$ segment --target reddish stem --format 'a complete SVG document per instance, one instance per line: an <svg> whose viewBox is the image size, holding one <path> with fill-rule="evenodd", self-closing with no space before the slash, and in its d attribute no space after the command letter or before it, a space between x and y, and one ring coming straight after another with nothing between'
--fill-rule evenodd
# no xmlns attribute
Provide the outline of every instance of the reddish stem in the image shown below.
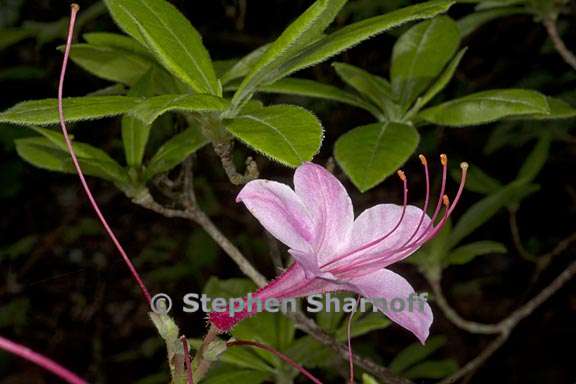
<svg viewBox="0 0 576 384"><path fill-rule="evenodd" d="M286 355L280 352L269 346L258 342L246 340L236 340L227 342L227 347L240 346L250 346L262 349L267 351L273 354L278 357L284 361L288 364L296 369L305 376L311 381L316 384L322 384L322 382L314 376L307 370L296 362Z"/></svg>
<svg viewBox="0 0 576 384"><path fill-rule="evenodd" d="M63 93L65 76L73 35L76 17L80 7L76 4L71 4L71 14L67 37L58 90L58 110L60 123L62 132L75 169L80 179L80 181L87 197L103 227L119 252L124 261L128 267L132 275L138 284L143 295L148 303L151 304L151 296L144 283L122 246L118 240L101 211L86 181L82 170L74 149L66 127L63 109Z"/></svg>
<svg viewBox="0 0 576 384"><path fill-rule="evenodd" d="M182 343L184 351L184 358L185 366L187 374L187 384L194 384L190 356L189 352L189 348L186 336L182 335L180 339Z"/></svg>
<svg viewBox="0 0 576 384"><path fill-rule="evenodd" d="M72 372L50 359L44 356L39 354L24 346L11 341L0 336L0 348L8 352L18 356L35 364L58 376L70 384L87 384L87 382Z"/></svg>

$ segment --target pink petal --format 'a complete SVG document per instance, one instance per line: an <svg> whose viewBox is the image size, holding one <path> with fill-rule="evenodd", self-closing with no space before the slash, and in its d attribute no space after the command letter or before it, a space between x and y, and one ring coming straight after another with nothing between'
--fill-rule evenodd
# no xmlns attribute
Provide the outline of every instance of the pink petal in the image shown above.
<svg viewBox="0 0 576 384"><path fill-rule="evenodd" d="M298 263L294 263L283 273L264 287L252 294L253 300L260 300L263 307L269 298L283 299L296 298L316 294L339 290L343 287L326 279L334 277L328 274L322 279L318 278L307 278L307 274L304 268ZM248 308L231 316L229 312L211 312L208 320L222 332L227 332L243 319L253 316L257 314L255 307L252 311ZM256 302L252 302L256 305Z"/></svg>
<svg viewBox="0 0 576 384"><path fill-rule="evenodd" d="M245 185L238 195L236 200L245 204L248 209L269 232L280 241L305 256L312 255L311 250L312 232L313 224L307 209L293 190L286 185L272 181L259 179L252 181ZM310 262L315 266L316 262L314 257Z"/></svg>
<svg viewBox="0 0 576 384"><path fill-rule="evenodd" d="M294 178L295 191L311 214L314 236L313 243L314 251L320 264L327 262L346 246L349 233L352 227L354 217L351 199L342 184L329 172L321 166L310 163L306 163L297 168Z"/></svg>
<svg viewBox="0 0 576 384"><path fill-rule="evenodd" d="M413 243L426 231L431 219L426 215L422 218L423 210L414 206L407 206L402 220L394 232L390 233L398 224L403 210L402 206L391 204L380 204L366 210L359 215L354 222L350 237L348 252L354 252L353 257L346 258L346 262L380 256L385 252L393 251L402 248L408 242ZM414 252L417 248L397 253L392 252L378 268L383 268L406 257ZM384 237L382 241L375 242ZM376 244L368 246L371 242ZM418 232L414 234L417 228Z"/></svg>
<svg viewBox="0 0 576 384"><path fill-rule="evenodd" d="M424 300L410 295L415 295L415 292L411 285L401 276L387 269L383 269L376 272L356 278L350 281L350 284L354 286L356 292L369 299L384 299L386 300L375 301L374 305L383 312L391 320L410 331L424 344L429 334L430 327L433 320L433 315L430 307ZM394 312L393 308L400 309L400 306L394 308L391 304L394 299L403 301L404 305L404 310Z"/></svg>

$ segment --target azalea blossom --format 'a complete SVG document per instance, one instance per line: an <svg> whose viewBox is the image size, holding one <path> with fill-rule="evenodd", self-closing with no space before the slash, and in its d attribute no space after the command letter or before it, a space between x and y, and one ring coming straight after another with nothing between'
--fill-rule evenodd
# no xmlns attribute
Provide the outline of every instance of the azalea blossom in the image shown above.
<svg viewBox="0 0 576 384"><path fill-rule="evenodd" d="M379 204L368 209L355 218L351 199L340 181L321 166L311 163L306 163L297 168L294 175L294 189L282 183L260 179L252 181L245 185L237 197L268 231L277 239L289 247L289 252L296 261L277 278L250 296L263 302L272 298L279 300L335 291L351 291L369 299L383 299L389 301L395 298L405 299L416 293L408 281L387 268L412 254L440 231L460 198L466 178L467 164L461 163L462 177L460 185L452 204L445 193L447 166L446 155L441 156L442 170L442 180L439 197L431 217L426 214L430 200L430 182L426 158L420 154L426 177L426 196L423 209L407 204L408 196L407 178L402 171L397 171L403 184L403 204ZM385 310L381 300L374 300L373 304L391 320L410 331L423 343L428 337L433 315L428 303L424 303L422 310L393 312ZM241 320L256 313L254 308L247 308L236 313L211 312L208 319L220 331L228 331Z"/></svg>

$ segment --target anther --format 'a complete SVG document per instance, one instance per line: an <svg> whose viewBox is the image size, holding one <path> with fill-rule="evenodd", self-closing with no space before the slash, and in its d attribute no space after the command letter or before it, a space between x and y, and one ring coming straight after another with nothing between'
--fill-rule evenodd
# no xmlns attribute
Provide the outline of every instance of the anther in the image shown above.
<svg viewBox="0 0 576 384"><path fill-rule="evenodd" d="M460 163L460 168L463 170L467 170L469 168L469 164L467 162L464 162Z"/></svg>
<svg viewBox="0 0 576 384"><path fill-rule="evenodd" d="M398 170L397 173L398 177L403 181L406 181L407 180L405 174L402 170Z"/></svg>
<svg viewBox="0 0 576 384"><path fill-rule="evenodd" d="M442 201L445 206L448 207L450 203L449 197L447 195L443 195Z"/></svg>
<svg viewBox="0 0 576 384"><path fill-rule="evenodd" d="M419 157L420 160L423 165L427 165L427 161L426 157L422 154L420 154Z"/></svg>
<svg viewBox="0 0 576 384"><path fill-rule="evenodd" d="M445 154L441 154L440 156L441 164L444 166L446 166L448 161L447 156Z"/></svg>

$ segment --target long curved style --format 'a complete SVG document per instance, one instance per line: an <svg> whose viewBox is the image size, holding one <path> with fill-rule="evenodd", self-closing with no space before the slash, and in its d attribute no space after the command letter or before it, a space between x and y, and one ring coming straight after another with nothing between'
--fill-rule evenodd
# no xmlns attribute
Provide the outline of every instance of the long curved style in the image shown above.
<svg viewBox="0 0 576 384"><path fill-rule="evenodd" d="M71 384L87 384L87 382L66 368L52 360L24 346L0 336L0 349L4 350L31 362L43 368Z"/></svg>

